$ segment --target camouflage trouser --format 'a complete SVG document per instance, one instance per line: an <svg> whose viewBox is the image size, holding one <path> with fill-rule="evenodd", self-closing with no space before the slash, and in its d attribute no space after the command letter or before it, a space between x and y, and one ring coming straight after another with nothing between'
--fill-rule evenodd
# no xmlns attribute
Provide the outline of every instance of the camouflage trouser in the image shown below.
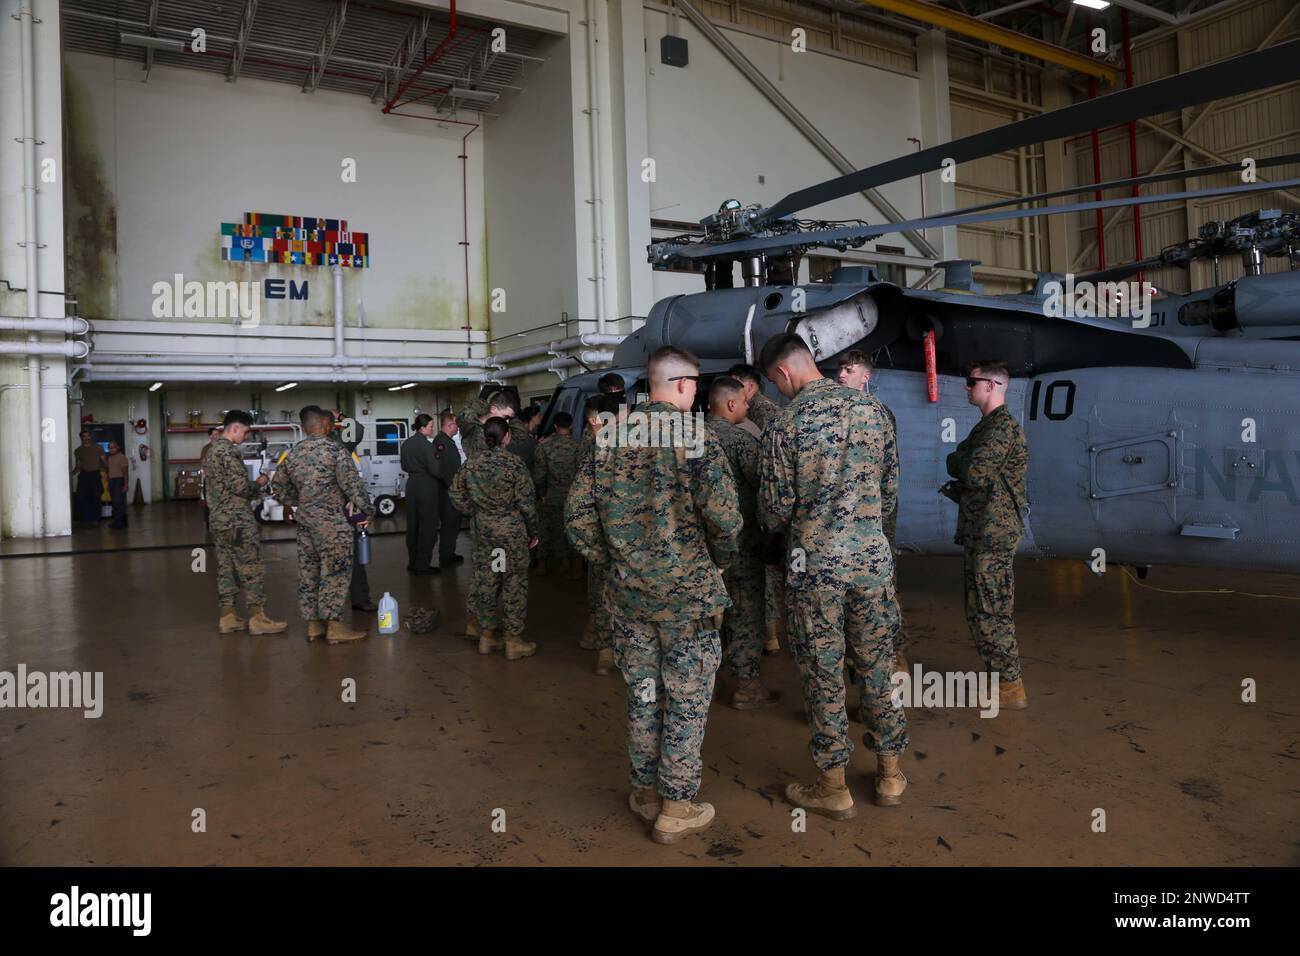
<svg viewBox="0 0 1300 956"><path fill-rule="evenodd" d="M790 643L799 672L812 734L810 749L818 769L827 770L847 765L853 747L848 735L845 705L844 662L846 646L859 676L867 729L864 742L880 755L902 754L909 742L904 711L891 702L894 640L899 624L899 611L892 585L870 590L832 588L788 590Z"/></svg>
<svg viewBox="0 0 1300 956"><path fill-rule="evenodd" d="M725 657L729 673L735 679L759 679L761 653L765 641L764 614L765 573L762 565L746 565L738 567L734 564L724 572L724 582L732 604L725 612L723 630Z"/></svg>
<svg viewBox="0 0 1300 956"><path fill-rule="evenodd" d="M1001 684L1021 679L1021 666L1014 624L1014 550L996 551L982 551L967 548L964 552L964 574L966 618L977 649L987 669L998 674Z"/></svg>
<svg viewBox="0 0 1300 956"><path fill-rule="evenodd" d="M887 531L886 537L890 547L890 552L893 559L893 567L891 573L891 585L896 596L898 592L897 576L898 572L898 555L895 545L895 539L893 534ZM907 645L908 639L901 613L901 603L899 609L900 621L894 644L896 652L902 652Z"/></svg>
<svg viewBox="0 0 1300 956"><path fill-rule="evenodd" d="M341 517L336 521L312 523L298 510L297 537L299 566L297 592L303 620L342 621L349 598L354 550L354 535L352 529Z"/></svg>
<svg viewBox="0 0 1300 956"><path fill-rule="evenodd" d="M235 607L242 586L249 606L263 606L265 602L264 571L259 530L250 512L242 518L231 522L213 521L211 529L217 557L217 582L220 607Z"/></svg>
<svg viewBox="0 0 1300 956"><path fill-rule="evenodd" d="M554 507L547 505L540 507L541 530L540 541L538 548L538 556L540 560L555 562L572 559L577 556L566 535L564 517L564 508L563 504Z"/></svg>
<svg viewBox="0 0 1300 956"><path fill-rule="evenodd" d="M614 642L612 631L611 617L604 604L605 571L607 567L588 561L587 572L587 603L594 626L596 648L601 649L613 646Z"/></svg>
<svg viewBox="0 0 1300 956"><path fill-rule="evenodd" d="M468 604L469 612L474 615L482 629L495 629L500 635L519 634L524 630L527 607L528 585L528 560L506 561L503 554L495 564L503 570L494 570L493 547L483 534L476 535L471 588Z"/></svg>
<svg viewBox="0 0 1300 956"><path fill-rule="evenodd" d="M701 750L721 652L719 636L710 621L644 622L616 618L612 619L616 660L628 686L628 751L630 763L630 781L633 787L655 788L666 799L693 800L699 791L702 768Z"/></svg>
<svg viewBox="0 0 1300 956"><path fill-rule="evenodd" d="M784 625L787 620L786 587L785 583L786 575L786 568L782 565L766 565L764 575L765 585L764 592L765 623L776 623Z"/></svg>

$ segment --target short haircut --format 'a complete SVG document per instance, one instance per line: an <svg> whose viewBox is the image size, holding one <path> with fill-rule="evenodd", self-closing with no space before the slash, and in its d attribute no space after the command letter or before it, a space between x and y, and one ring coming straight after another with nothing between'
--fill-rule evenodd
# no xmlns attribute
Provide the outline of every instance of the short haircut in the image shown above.
<svg viewBox="0 0 1300 956"><path fill-rule="evenodd" d="M414 418L413 427L417 432L425 427L433 420L432 416L426 413L421 413Z"/></svg>
<svg viewBox="0 0 1300 956"><path fill-rule="evenodd" d="M996 359L986 359L971 364L969 371L980 370L990 375L994 375L1006 379L1009 384L1011 377L1010 369L1004 360Z"/></svg>
<svg viewBox="0 0 1300 956"><path fill-rule="evenodd" d="M842 368L853 365L861 365L869 371L874 370L874 363L868 354L858 349L851 349L841 354L838 363L838 367Z"/></svg>
<svg viewBox="0 0 1300 956"><path fill-rule="evenodd" d="M439 414L439 426L444 427L450 421L455 422L456 415L447 409Z"/></svg>
<svg viewBox="0 0 1300 956"><path fill-rule="evenodd" d="M223 422L223 427L227 427L233 424L240 424L246 426L253 426L253 418L248 412L238 409L232 409L226 412Z"/></svg>
<svg viewBox="0 0 1300 956"><path fill-rule="evenodd" d="M323 410L317 405L313 405L304 406L300 411L300 422L306 425L306 421L309 416L314 413L319 414L324 414Z"/></svg>
<svg viewBox="0 0 1300 956"><path fill-rule="evenodd" d="M677 375L698 374L699 368L699 361L693 354L686 350L673 346L662 346L651 355L647 364L647 378L651 385L664 384L672 377Z"/></svg>
<svg viewBox="0 0 1300 956"><path fill-rule="evenodd" d="M813 361L813 356L811 350L807 344L799 335L792 333L782 333L771 338L762 348L759 363L765 374L770 378L775 367L795 354L802 353L807 356L809 361Z"/></svg>
<svg viewBox="0 0 1300 956"><path fill-rule="evenodd" d="M492 416L484 423L483 427L485 443L489 449L500 447L509 429L507 420L499 416Z"/></svg>
<svg viewBox="0 0 1300 956"><path fill-rule="evenodd" d="M540 405L533 403L528 406L521 412L520 417L526 421L529 421L533 418L541 414L541 409Z"/></svg>
<svg viewBox="0 0 1300 956"><path fill-rule="evenodd" d="M86 429L82 429L79 434L83 436L86 435L91 435L90 430ZM215 428L209 429L209 435L213 431L219 430Z"/></svg>
<svg viewBox="0 0 1300 956"><path fill-rule="evenodd" d="M305 429L311 429L328 422L332 421L332 415L318 406L312 405L301 409L300 416L301 423Z"/></svg>
<svg viewBox="0 0 1300 956"><path fill-rule="evenodd" d="M754 366L743 363L738 363L727 370L727 375L743 382L748 381L753 383L761 387L761 381L759 371Z"/></svg>
<svg viewBox="0 0 1300 956"><path fill-rule="evenodd" d="M708 398L710 406L726 401L731 396L744 390L744 386L738 379L728 376L721 376L714 381L710 389Z"/></svg>
<svg viewBox="0 0 1300 956"><path fill-rule="evenodd" d="M221 427L213 426L208 429L207 433L209 437L215 433L221 431ZM88 432L83 432L83 434L88 434Z"/></svg>
<svg viewBox="0 0 1300 956"><path fill-rule="evenodd" d="M625 385L623 377L619 373L609 372L601 376L598 382L598 389L601 394L608 394L623 393L625 390Z"/></svg>
<svg viewBox="0 0 1300 956"><path fill-rule="evenodd" d="M571 414L567 412L559 412L554 416L553 421L554 427L568 429L572 427L573 423L573 419Z"/></svg>
<svg viewBox="0 0 1300 956"><path fill-rule="evenodd" d="M511 393L504 390L500 390L491 394L488 398L488 406L489 410L496 409L508 409L512 414L516 412L518 407Z"/></svg>

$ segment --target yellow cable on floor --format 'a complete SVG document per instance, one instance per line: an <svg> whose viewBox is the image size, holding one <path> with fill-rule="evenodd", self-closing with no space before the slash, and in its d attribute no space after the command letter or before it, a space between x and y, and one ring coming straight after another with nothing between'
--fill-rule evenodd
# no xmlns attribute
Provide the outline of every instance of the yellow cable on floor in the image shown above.
<svg viewBox="0 0 1300 956"><path fill-rule="evenodd" d="M1166 594L1177 595L1210 594L1220 595L1225 594L1237 594L1243 596L1259 598L1270 598L1296 601L1300 601L1300 597L1277 594L1264 594L1240 591L1228 588L1212 589L1197 589L1179 590L1162 588L1143 583L1129 568L1121 565L1121 570L1140 587Z"/></svg>

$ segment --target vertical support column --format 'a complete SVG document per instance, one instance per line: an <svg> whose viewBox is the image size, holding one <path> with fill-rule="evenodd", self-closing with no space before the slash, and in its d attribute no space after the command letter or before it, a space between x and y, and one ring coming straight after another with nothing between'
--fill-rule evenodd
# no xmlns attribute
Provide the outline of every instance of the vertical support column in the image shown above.
<svg viewBox="0 0 1300 956"><path fill-rule="evenodd" d="M612 203L615 225L613 236L616 288L614 316L646 317L653 303L652 273L645 257L645 250L650 241L650 184L642 181L642 161L650 156L648 139L646 61L644 11L639 0L609 0L610 82L607 98L612 129L613 177Z"/></svg>
<svg viewBox="0 0 1300 956"><path fill-rule="evenodd" d="M920 106L922 149L929 148L952 140L950 91L945 34L939 30L932 30L917 38L917 58L920 75ZM943 181L941 171L926 173L923 179L927 204L927 214L934 215L956 209L955 184ZM940 251L942 259L959 258L957 226L925 231L925 238Z"/></svg>
<svg viewBox="0 0 1300 956"><path fill-rule="evenodd" d="M0 314L50 318L65 316L63 213L62 94L59 0L0 0L0 181L16 186L0 194L0 275L19 293L0 288ZM6 453L0 457L0 535L21 537L70 533L71 513L66 359L55 356L16 356L0 359L0 433L4 434ZM39 341L48 334L26 337Z"/></svg>
<svg viewBox="0 0 1300 956"><path fill-rule="evenodd" d="M1048 243L1047 260L1047 271L1066 273L1070 265L1069 235L1070 219L1078 217L1052 216L1046 218ZM1044 191L1052 192L1063 189L1073 182L1073 175L1067 177L1065 169L1067 157L1063 140L1057 139L1043 143L1045 176ZM1042 94L1044 111L1049 111L1069 105L1072 101L1067 88L1065 74L1059 71L1047 71L1042 74Z"/></svg>

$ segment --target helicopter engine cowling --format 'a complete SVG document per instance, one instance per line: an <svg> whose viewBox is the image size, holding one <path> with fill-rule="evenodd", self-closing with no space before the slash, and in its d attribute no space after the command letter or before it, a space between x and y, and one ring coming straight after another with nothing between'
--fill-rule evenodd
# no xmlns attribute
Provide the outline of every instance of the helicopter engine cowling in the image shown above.
<svg viewBox="0 0 1300 956"><path fill-rule="evenodd" d="M874 331L879 321L879 307L875 298L868 292L864 292L846 301L799 321L793 331L807 342L818 362L826 360L861 341Z"/></svg>

